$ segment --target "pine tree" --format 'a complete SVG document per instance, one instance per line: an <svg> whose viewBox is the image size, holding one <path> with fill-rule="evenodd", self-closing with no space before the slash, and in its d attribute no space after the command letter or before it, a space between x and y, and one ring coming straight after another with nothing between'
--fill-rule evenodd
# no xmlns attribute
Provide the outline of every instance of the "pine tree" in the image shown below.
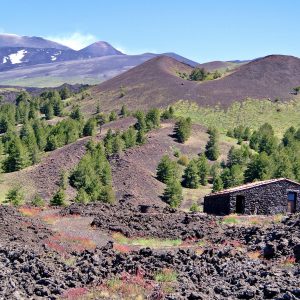
<svg viewBox="0 0 300 300"><path fill-rule="evenodd" d="M90 197L87 192L86 192L84 188L80 188L77 193L76 197L75 198L75 202L85 204L89 203L91 201Z"/></svg>
<svg viewBox="0 0 300 300"><path fill-rule="evenodd" d="M53 119L54 115L54 111L53 104L49 102L45 107L44 112L45 112L45 116L46 120L50 120Z"/></svg>
<svg viewBox="0 0 300 300"><path fill-rule="evenodd" d="M32 127L35 135L36 141L36 142L40 151L44 151L47 143L47 138L48 132L47 134L48 129L47 125L46 125L39 120L34 120Z"/></svg>
<svg viewBox="0 0 300 300"><path fill-rule="evenodd" d="M74 106L72 110L70 115L71 119L76 120L80 122L83 120L83 116L78 105Z"/></svg>
<svg viewBox="0 0 300 300"><path fill-rule="evenodd" d="M27 147L31 163L32 164L39 162L40 158L39 148L38 147L34 131L31 124L27 122L27 123L24 124L20 132L20 136L23 143L26 147Z"/></svg>
<svg viewBox="0 0 300 300"><path fill-rule="evenodd" d="M176 121L175 130L175 135L178 141L178 142L183 143L186 141L187 141L191 134L191 119L189 118L186 119L182 118L177 122Z"/></svg>
<svg viewBox="0 0 300 300"><path fill-rule="evenodd" d="M145 116L144 112L140 111L137 111L135 114L136 119L137 117L137 121L135 125L134 124L135 129L139 131L141 130L145 133L147 130L146 122L145 120Z"/></svg>
<svg viewBox="0 0 300 300"><path fill-rule="evenodd" d="M115 135L112 140L112 149L113 153L115 153L119 154L124 150L125 146L125 145L124 141L119 133Z"/></svg>
<svg viewBox="0 0 300 300"><path fill-rule="evenodd" d="M100 114L101 110L100 101L98 101L96 108L96 114Z"/></svg>
<svg viewBox="0 0 300 300"><path fill-rule="evenodd" d="M220 176L219 175L215 177L213 181L213 185L212 192L217 192L222 190L223 188L223 182Z"/></svg>
<svg viewBox="0 0 300 300"><path fill-rule="evenodd" d="M272 168L270 159L266 153L264 152L263 152L258 155L253 156L251 160L247 166L247 168L245 171L245 181L247 182L251 182L255 180L265 180L270 178L271 176L271 170Z"/></svg>
<svg viewBox="0 0 300 300"><path fill-rule="evenodd" d="M10 143L7 151L8 157L4 160L3 165L3 169L7 172L11 172L18 171L30 165L30 163L28 151L26 147L22 144L21 140L17 137L15 137L15 139L11 142Z"/></svg>
<svg viewBox="0 0 300 300"><path fill-rule="evenodd" d="M156 108L150 109L146 116L146 121L147 129L150 130L153 128L156 128L160 126L160 110Z"/></svg>
<svg viewBox="0 0 300 300"><path fill-rule="evenodd" d="M111 185L107 185L102 187L99 198L99 201L106 203L111 203L111 204L115 202L115 195L113 191L113 189Z"/></svg>
<svg viewBox="0 0 300 300"><path fill-rule="evenodd" d="M213 129L209 129L209 140L206 145L205 155L209 160L213 160L214 161L218 159L220 152L219 154L218 139L218 133L216 129L214 127Z"/></svg>
<svg viewBox="0 0 300 300"><path fill-rule="evenodd" d="M64 100L70 97L71 97L71 93L68 87L66 86L64 86L59 92L61 99Z"/></svg>
<svg viewBox="0 0 300 300"><path fill-rule="evenodd" d="M37 207L41 207L45 206L45 202L41 197L40 195L35 195L31 202L31 205Z"/></svg>
<svg viewBox="0 0 300 300"><path fill-rule="evenodd" d="M53 105L53 109L55 117L56 116L63 116L63 110L64 106L63 103L60 98L58 99L56 99L52 101Z"/></svg>
<svg viewBox="0 0 300 300"><path fill-rule="evenodd" d="M95 118L90 118L86 123L84 126L83 131L83 135L86 136L94 136L96 133L96 129L97 123Z"/></svg>
<svg viewBox="0 0 300 300"><path fill-rule="evenodd" d="M271 159L275 162L274 166L275 170L274 171L273 177L278 178L284 177L287 178L292 178L293 176L293 166L289 156L285 151L278 151Z"/></svg>
<svg viewBox="0 0 300 300"><path fill-rule="evenodd" d="M198 168L197 163L195 160L191 160L186 168L184 172L183 178L183 182L185 187L195 189L199 187L199 183L200 179L198 173Z"/></svg>
<svg viewBox="0 0 300 300"><path fill-rule="evenodd" d="M65 205L65 193L63 189L61 187L55 194L51 200L50 201L50 205L53 206L61 206Z"/></svg>
<svg viewBox="0 0 300 300"><path fill-rule="evenodd" d="M112 111L109 116L109 120L110 122L113 121L117 120L117 115L115 111Z"/></svg>
<svg viewBox="0 0 300 300"><path fill-rule="evenodd" d="M209 165L207 160L204 154L201 154L198 159L197 162L198 173L200 180L201 185L205 186L207 183L207 179L209 172Z"/></svg>
<svg viewBox="0 0 300 300"><path fill-rule="evenodd" d="M176 162L171 160L168 155L164 155L160 161L157 167L157 179L164 183L173 178L178 178L179 176L179 170L178 166Z"/></svg>
<svg viewBox="0 0 300 300"><path fill-rule="evenodd" d="M120 111L121 116L126 117L128 115L128 111L125 105L123 105L121 109L121 113Z"/></svg>
<svg viewBox="0 0 300 300"><path fill-rule="evenodd" d="M167 203L172 207L174 208L178 207L181 203L183 198L182 191L182 187L180 181L177 179L173 178L169 180L168 180L166 184L166 188L165 188L163 196L163 200Z"/></svg>
<svg viewBox="0 0 300 300"><path fill-rule="evenodd" d="M135 146L137 141L137 134L136 130L132 127L129 128L129 129L124 132L123 131L122 137L125 143L125 147L128 148Z"/></svg>
<svg viewBox="0 0 300 300"><path fill-rule="evenodd" d="M60 175L59 186L59 187L64 190L66 190L68 185L68 172L64 170L63 169Z"/></svg>
<svg viewBox="0 0 300 300"><path fill-rule="evenodd" d="M15 206L20 206L24 201L24 195L20 188L15 187L11 189L10 189L6 195L6 199L5 202L8 203L9 203Z"/></svg>
<svg viewBox="0 0 300 300"><path fill-rule="evenodd" d="M145 134L143 130L138 130L137 135L136 141L138 145L141 145L145 143L146 142L146 138Z"/></svg>

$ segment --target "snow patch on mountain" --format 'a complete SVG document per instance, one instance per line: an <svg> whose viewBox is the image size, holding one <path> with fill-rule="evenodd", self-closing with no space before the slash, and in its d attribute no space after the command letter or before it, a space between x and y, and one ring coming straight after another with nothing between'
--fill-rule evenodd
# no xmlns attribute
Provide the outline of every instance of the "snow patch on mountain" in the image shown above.
<svg viewBox="0 0 300 300"><path fill-rule="evenodd" d="M28 52L24 49L22 50L20 50L16 53L10 54L9 57L12 64L17 64L22 63L22 60L25 55Z"/></svg>
<svg viewBox="0 0 300 300"><path fill-rule="evenodd" d="M1 63L5 64L8 60L9 58L5 56L3 58L3 62Z"/></svg>

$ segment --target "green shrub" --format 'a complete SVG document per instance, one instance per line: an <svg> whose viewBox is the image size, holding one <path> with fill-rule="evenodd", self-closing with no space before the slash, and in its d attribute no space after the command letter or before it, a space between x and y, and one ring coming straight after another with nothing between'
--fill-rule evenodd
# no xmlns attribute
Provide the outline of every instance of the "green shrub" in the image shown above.
<svg viewBox="0 0 300 300"><path fill-rule="evenodd" d="M63 189L61 188L60 188L53 197L50 201L50 205L53 206L64 206L65 204L65 193Z"/></svg>
<svg viewBox="0 0 300 300"><path fill-rule="evenodd" d="M33 206L37 207L41 207L45 206L45 202L44 199L40 198L42 197L38 195L34 195L36 196L32 199L31 204Z"/></svg>
<svg viewBox="0 0 300 300"><path fill-rule="evenodd" d="M6 195L6 199L5 202L11 204L15 206L19 206L24 203L24 195L20 188L15 187L11 189L10 189Z"/></svg>
<svg viewBox="0 0 300 300"><path fill-rule="evenodd" d="M165 188L163 196L163 200L167 203L172 207L174 208L178 207L181 203L183 198L181 182L177 179L173 178L169 180L168 180L166 184L166 188Z"/></svg>
<svg viewBox="0 0 300 300"><path fill-rule="evenodd" d="M181 155L178 160L177 163L183 166L187 166L189 162L188 156L186 155Z"/></svg>
<svg viewBox="0 0 300 300"><path fill-rule="evenodd" d="M191 205L190 210L192 212L199 212L200 210L200 209L199 205L195 202Z"/></svg>

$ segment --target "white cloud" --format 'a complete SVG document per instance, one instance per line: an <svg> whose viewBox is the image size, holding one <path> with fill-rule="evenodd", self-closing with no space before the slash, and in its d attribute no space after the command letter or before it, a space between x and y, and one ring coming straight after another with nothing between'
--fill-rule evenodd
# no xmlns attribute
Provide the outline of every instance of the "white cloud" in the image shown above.
<svg viewBox="0 0 300 300"><path fill-rule="evenodd" d="M46 37L48 39L59 43L69 47L75 50L79 50L99 40L92 34L83 34L79 32L75 32L67 35L50 36Z"/></svg>

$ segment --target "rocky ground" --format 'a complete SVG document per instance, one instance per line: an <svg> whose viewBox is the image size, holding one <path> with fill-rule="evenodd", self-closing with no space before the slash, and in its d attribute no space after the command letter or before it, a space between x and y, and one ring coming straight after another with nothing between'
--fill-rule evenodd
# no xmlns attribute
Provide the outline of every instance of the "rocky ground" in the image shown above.
<svg viewBox="0 0 300 300"><path fill-rule="evenodd" d="M239 224L229 224L227 219L199 214L186 213L159 207L150 207L146 213L142 213L140 208L126 204L112 205L73 205L62 210L45 210L41 212L29 208L20 210L5 206L0 207L0 299L138 299L125 293L125 288L134 287L129 293L139 293L139 299L188 299L300 299L300 215L291 215L278 220L267 217L259 219L245 219ZM123 234L128 240L138 237L162 239L180 239L183 243L177 247L163 247L156 249L137 247L126 252L115 246L116 242L113 237L115 233ZM176 276L171 280L159 280L157 276L159 272L173 272ZM107 238L107 242L102 245L96 241L104 241L103 237ZM117 290L116 281L122 288Z"/></svg>

